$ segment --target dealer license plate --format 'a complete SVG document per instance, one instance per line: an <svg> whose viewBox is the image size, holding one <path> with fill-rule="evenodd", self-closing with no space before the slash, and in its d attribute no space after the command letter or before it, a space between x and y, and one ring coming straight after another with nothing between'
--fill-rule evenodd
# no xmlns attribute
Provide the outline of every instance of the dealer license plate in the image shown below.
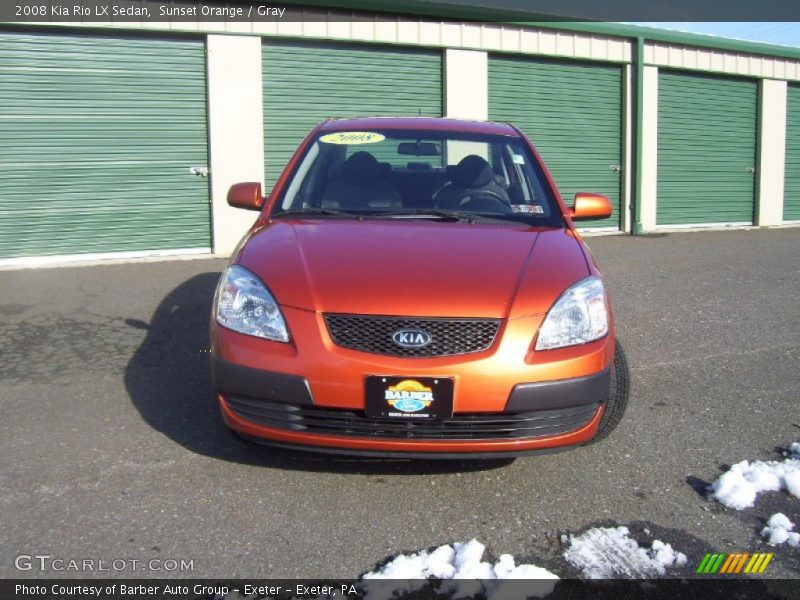
<svg viewBox="0 0 800 600"><path fill-rule="evenodd" d="M373 418L382 418L418 420L440 420L450 418L453 412L453 380L448 378L379 376L369 376L366 380L366 400L365 404L367 416Z"/></svg>

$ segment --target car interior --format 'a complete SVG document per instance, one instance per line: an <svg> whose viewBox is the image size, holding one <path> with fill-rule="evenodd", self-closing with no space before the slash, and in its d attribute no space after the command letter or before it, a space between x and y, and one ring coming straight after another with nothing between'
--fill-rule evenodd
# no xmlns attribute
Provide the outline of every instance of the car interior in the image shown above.
<svg viewBox="0 0 800 600"><path fill-rule="evenodd" d="M476 155L468 155L456 164L439 170L426 162L409 162L403 167L393 167L387 162L380 162L369 152L361 150L349 156L332 174L331 179L322 195L321 208L348 210L422 208L506 213L512 201L507 188L501 184L502 178L495 175L486 159Z"/></svg>
<svg viewBox="0 0 800 600"><path fill-rule="evenodd" d="M449 164L444 141L408 141L386 140L386 143L366 145L320 144L320 151L297 193L283 202L283 209L317 209L347 211L417 211L426 209L487 214L510 214L516 212L528 212L546 216L550 212L545 189L537 173L530 167L523 168L523 158L507 145L469 142L478 153L467 153L454 164ZM536 210L526 211L518 207L535 205Z"/></svg>

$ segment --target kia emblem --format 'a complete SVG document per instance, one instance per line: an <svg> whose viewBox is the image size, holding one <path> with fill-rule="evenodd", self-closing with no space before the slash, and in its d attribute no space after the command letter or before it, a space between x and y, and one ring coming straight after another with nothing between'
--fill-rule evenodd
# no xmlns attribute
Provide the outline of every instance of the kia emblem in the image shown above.
<svg viewBox="0 0 800 600"><path fill-rule="evenodd" d="M432 339L429 333L419 330L406 329L408 330L400 330L394 333L392 337L393 341L399 346L404 348L415 349L424 347L431 343Z"/></svg>

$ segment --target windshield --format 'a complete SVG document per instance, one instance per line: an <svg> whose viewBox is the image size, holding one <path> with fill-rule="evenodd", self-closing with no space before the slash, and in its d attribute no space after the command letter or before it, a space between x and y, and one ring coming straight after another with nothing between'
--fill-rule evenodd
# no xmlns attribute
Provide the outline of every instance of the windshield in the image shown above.
<svg viewBox="0 0 800 600"><path fill-rule="evenodd" d="M537 163L521 138L433 131L414 131L372 130L323 133L314 140L297 166L271 217L307 214L368 218L430 218L456 220L464 219L518 222L547 227L562 227L563 223L550 190Z"/></svg>

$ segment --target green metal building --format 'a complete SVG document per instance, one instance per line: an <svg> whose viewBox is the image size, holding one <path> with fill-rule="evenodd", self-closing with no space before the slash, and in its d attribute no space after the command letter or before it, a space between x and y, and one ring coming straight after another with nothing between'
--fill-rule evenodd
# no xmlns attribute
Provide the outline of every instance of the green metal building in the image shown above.
<svg viewBox="0 0 800 600"><path fill-rule="evenodd" d="M0 25L0 266L22 266L78 260L186 254L229 254L254 217L225 205L226 188L238 181L262 181L268 190L304 134L323 118L360 115L419 115L509 121L521 127L537 146L550 167L567 204L577 190L603 192L613 200L614 216L593 226L596 233L638 233L685 228L800 226L800 50L612 24L488 23L412 15L351 19L351 14L332 9L299 22L210 23L152 23Z"/></svg>

